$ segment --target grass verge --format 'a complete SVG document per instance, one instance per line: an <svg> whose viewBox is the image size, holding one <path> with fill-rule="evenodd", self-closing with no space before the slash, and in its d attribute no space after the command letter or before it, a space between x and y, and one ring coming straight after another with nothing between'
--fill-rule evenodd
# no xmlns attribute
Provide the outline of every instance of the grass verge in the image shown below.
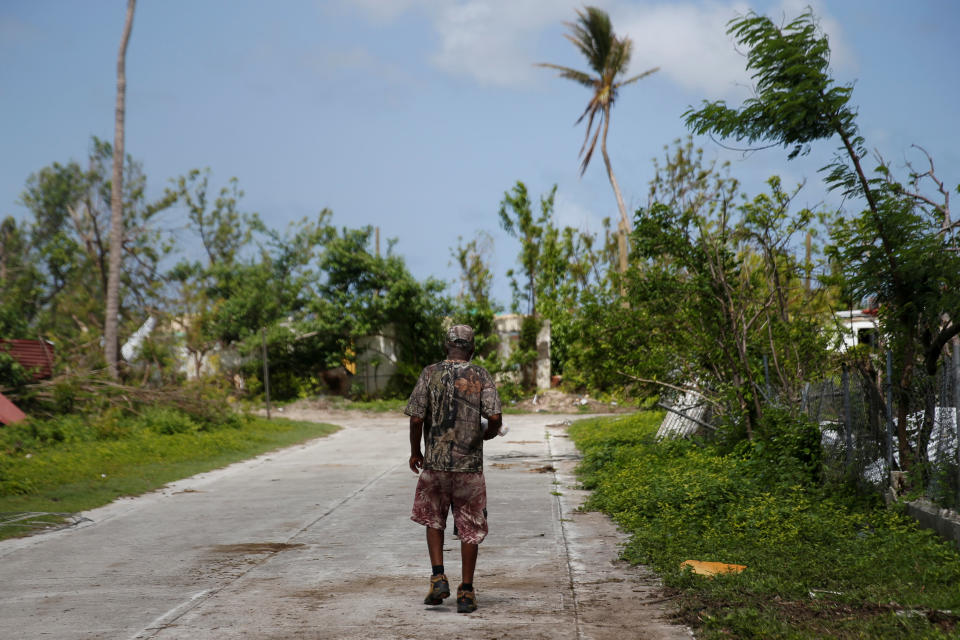
<svg viewBox="0 0 960 640"><path fill-rule="evenodd" d="M960 553L898 511L839 487L799 481L799 476L743 452L723 453L711 444L684 441L656 442L654 436L663 414L648 412L618 418L581 421L569 431L584 456L579 472L583 484L593 492L585 507L608 513L631 537L622 554L628 561L652 566L677 597L681 621L695 627L700 638L903 638L956 638L960 632ZM705 578L680 567L687 559L747 565L742 573Z"/></svg>
<svg viewBox="0 0 960 640"><path fill-rule="evenodd" d="M0 429L0 515L29 512L75 513L106 504L118 497L136 495L157 489L170 482L214 469L270 451L334 433L338 426L281 419L239 418L217 425L198 423L181 414L160 408L138 418L104 415L93 419L76 416ZM21 521L0 527L0 539L22 535L44 521L54 524L63 519L48 518Z"/></svg>

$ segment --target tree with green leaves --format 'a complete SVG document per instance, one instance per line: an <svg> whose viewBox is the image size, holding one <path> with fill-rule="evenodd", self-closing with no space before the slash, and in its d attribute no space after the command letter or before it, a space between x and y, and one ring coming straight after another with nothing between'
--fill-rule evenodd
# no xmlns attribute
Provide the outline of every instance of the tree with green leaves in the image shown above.
<svg viewBox="0 0 960 640"><path fill-rule="evenodd" d="M614 260L609 244L598 247L596 235L569 227L558 227L553 218L557 186L541 197L536 215L526 184L518 180L513 188L504 194L499 213L502 228L520 242L519 262L522 269L522 280L518 280L514 270L508 270L513 296L513 312L520 312L522 301L526 301L527 328L524 353L516 352L515 364L528 365L536 360L536 333L545 319L551 322L551 370L559 374L563 372L568 348L578 337L573 322L583 297L593 288L607 288L610 282L607 276ZM609 232L609 220L604 220L605 227ZM526 376L532 380L532 372Z"/></svg>
<svg viewBox="0 0 960 640"><path fill-rule="evenodd" d="M630 223L624 202L607 150L607 140L613 106L620 89L658 71L658 67L652 68L634 76L622 79L628 71L633 45L632 40L626 36L619 37L615 34L608 14L597 7L585 7L583 11L577 10L578 21L574 23L566 23L571 32L564 36L582 52L594 74L550 63L541 63L537 65L558 70L561 77L569 79L591 89L592 95L585 110L577 120L577 125L587 117L587 126L583 144L580 150L581 164L581 175L586 171L599 139L601 152L609 180L615 195L620 215L618 244L619 250L619 264L621 273L626 273L628 254L627 237L630 232Z"/></svg>
<svg viewBox="0 0 960 640"><path fill-rule="evenodd" d="M517 280L515 273L512 269L507 272L513 294L513 312L518 313L521 309L521 301L526 300L526 315L534 315L537 310L537 281L544 227L551 221L557 188L555 184L548 194L540 197L539 214L534 216L533 207L526 185L518 180L511 191L505 192L498 212L501 226L509 235L518 239L521 245L519 260L526 281L522 286Z"/></svg>
<svg viewBox="0 0 960 640"><path fill-rule="evenodd" d="M3 304L14 304L29 329L30 337L44 336L57 342L58 354L76 354L77 360L97 369L104 366L102 343L105 317L103 311L108 293L112 184L109 169L114 150L111 144L93 137L85 167L75 160L66 164L54 163L30 175L20 200L31 215L14 231L14 226L5 226L12 234L6 244L12 251L2 259L9 265ZM121 326L131 330L142 323L145 316L163 305L163 281L159 266L173 248L172 240L157 226L157 216L171 206L173 200L168 194L152 202L146 199L146 179L141 165L128 155L125 160L122 196L123 234L118 320Z"/></svg>
<svg viewBox="0 0 960 640"><path fill-rule="evenodd" d="M708 102L684 115L691 130L753 142L764 141L789 148L789 158L808 152L814 142L836 137L841 143L835 159L823 169L827 186L841 191L849 201L865 203L861 212L838 219L832 229L833 254L847 289L858 296L874 296L879 305L882 331L895 355L900 462L906 468L914 457L907 431L907 416L916 409L911 406L911 386L917 367L935 374L947 343L960 333L960 255L957 236L960 225L950 217L948 191L934 173L932 159L927 170L911 170L907 181L895 179L888 164L878 157L875 175L869 177L864 165L867 147L856 123L857 109L849 104L853 85L838 85L830 73L830 47L810 10L783 26L752 12L731 22L728 30L746 50L747 67L755 82L754 96L735 109L722 102ZM935 192L923 192L923 188L933 184Z"/></svg>
<svg viewBox="0 0 960 640"><path fill-rule="evenodd" d="M251 240L254 232L262 231L264 227L255 213L243 213L237 207L244 194L236 177L231 178L219 191L215 198L209 194L211 170L207 168L203 170L194 169L174 180L174 189L168 189L168 194L174 196L186 207L188 221L198 236L207 258L208 267L218 264L230 264L237 258L239 253Z"/></svg>
<svg viewBox="0 0 960 640"><path fill-rule="evenodd" d="M703 152L688 141L679 143L655 164L648 206L637 210L633 240L635 264L625 278L628 305L617 305L611 293L598 289L583 297L583 307L577 318L579 339L572 349L568 366L573 380L606 389L629 384L638 392L654 393L693 390L721 416L731 438L752 437L767 405L762 362L767 356L772 376L784 394L798 397L804 383L820 373L827 359L810 355L826 353L826 334L822 330L825 292L804 287L805 264L792 254L792 239L815 215L810 210L790 211L795 192L784 189L778 177L768 180L768 191L748 199L741 194L738 182L729 175L727 167L704 161Z"/></svg>
<svg viewBox="0 0 960 640"><path fill-rule="evenodd" d="M491 361L491 356L495 357L499 340L494 322L495 316L502 307L492 299L493 275L490 268L490 257L493 253L493 238L489 233L481 231L464 244L463 237L458 238L458 246L451 250L451 254L460 270L460 290L456 298L457 306L453 317L455 324L467 324L473 327L475 332L475 356L488 371L495 371L499 369L499 363Z"/></svg>

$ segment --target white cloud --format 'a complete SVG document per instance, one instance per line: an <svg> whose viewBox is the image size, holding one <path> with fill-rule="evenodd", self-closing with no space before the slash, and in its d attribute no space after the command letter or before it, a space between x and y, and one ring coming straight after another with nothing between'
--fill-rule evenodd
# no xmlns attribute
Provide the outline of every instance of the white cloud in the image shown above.
<svg viewBox="0 0 960 640"><path fill-rule="evenodd" d="M631 73L638 73L651 67L659 66L662 74L685 89L715 97L724 97L742 94L749 80L743 56L736 52L733 41L726 33L728 21L749 8L740 3L705 5L683 4L667 4L626 7L612 16L620 33L630 36L634 44Z"/></svg>
<svg viewBox="0 0 960 640"><path fill-rule="evenodd" d="M536 45L538 35L546 28L556 26L575 17L574 10L583 3L576 0L468 0L457 2L445 0L344 0L362 11L372 19L383 21L393 19L407 11L421 10L432 23L439 40L439 47L430 60L436 67L454 75L469 78L488 86L522 86L543 75L532 65L539 60ZM598 5L610 4L605 0L599 0Z"/></svg>
<svg viewBox="0 0 960 640"><path fill-rule="evenodd" d="M355 7L374 20L384 22L389 22L402 14L414 9L423 8L428 9L442 5L444 0L343 0L344 5ZM325 5L326 0L319 0L321 5Z"/></svg>
<svg viewBox="0 0 960 640"><path fill-rule="evenodd" d="M521 87L544 75L532 64L552 59L538 48L543 31L575 19L575 12L583 3L575 0L380 0L345 0L375 20L392 20L406 11L419 10L431 21L441 44L431 60L437 67L451 74L471 78L484 85ZM621 0L596 0L594 4L609 11L617 33L630 36L635 44L631 72L637 73L659 65L662 74L684 89L714 97L743 97L749 84L744 57L735 50L733 41L726 33L728 20L749 11L749 5L740 0L727 1L638 3ZM814 10L831 41L836 65L847 65L852 58L843 40L839 24L828 15L820 2L813 0ZM781 0L781 8L776 12L792 18L804 10L811 0Z"/></svg>
<svg viewBox="0 0 960 640"><path fill-rule="evenodd" d="M533 63L537 61L536 36L543 29L573 16L574 3L554 0L529 0L522 2L507 0L472 0L445 7L436 17L435 26L441 42L440 49L431 60L439 68L456 75L466 75L485 85L502 86L522 86L537 77Z"/></svg>

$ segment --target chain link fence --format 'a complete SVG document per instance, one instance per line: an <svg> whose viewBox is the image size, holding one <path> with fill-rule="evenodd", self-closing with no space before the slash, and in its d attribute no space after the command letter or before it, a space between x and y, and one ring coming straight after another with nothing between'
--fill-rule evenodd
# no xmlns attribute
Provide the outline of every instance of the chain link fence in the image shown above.
<svg viewBox="0 0 960 640"><path fill-rule="evenodd" d="M955 346L951 357L942 357L936 375L930 376L918 368L909 391L902 394L891 382L897 379L889 352L882 371L873 366L847 368L839 378L807 385L802 395L801 410L822 427L826 474L832 477L846 477L883 490L892 485L895 490L900 490L903 477L899 472L910 469L911 490L921 490L926 497L939 506L957 510L960 505L960 451L958 447L958 424L960 420L960 350Z"/></svg>

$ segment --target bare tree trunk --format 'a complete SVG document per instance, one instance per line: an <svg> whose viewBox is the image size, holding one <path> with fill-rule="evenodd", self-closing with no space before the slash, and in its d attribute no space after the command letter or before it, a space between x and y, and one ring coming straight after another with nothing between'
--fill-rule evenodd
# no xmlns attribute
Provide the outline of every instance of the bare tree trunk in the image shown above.
<svg viewBox="0 0 960 640"><path fill-rule="evenodd" d="M128 0L126 16L117 62L117 90L115 114L115 137L113 151L113 162L111 204L111 222L109 264L104 337L105 341L105 356L110 377L116 379L118 375L118 326L120 275L123 247L123 206L122 173L124 154L125 95L126 89L125 64L126 53L132 27L136 0Z"/></svg>
<svg viewBox="0 0 960 640"><path fill-rule="evenodd" d="M619 266L621 274L625 274L628 262L628 248L627 235L630 231L630 225L626 209L621 192L613 172L606 145L610 118L610 110L607 106L604 121L604 127L601 145L601 150L610 182L615 194L620 215L620 221L618 225ZM621 284L621 294L625 288Z"/></svg>

